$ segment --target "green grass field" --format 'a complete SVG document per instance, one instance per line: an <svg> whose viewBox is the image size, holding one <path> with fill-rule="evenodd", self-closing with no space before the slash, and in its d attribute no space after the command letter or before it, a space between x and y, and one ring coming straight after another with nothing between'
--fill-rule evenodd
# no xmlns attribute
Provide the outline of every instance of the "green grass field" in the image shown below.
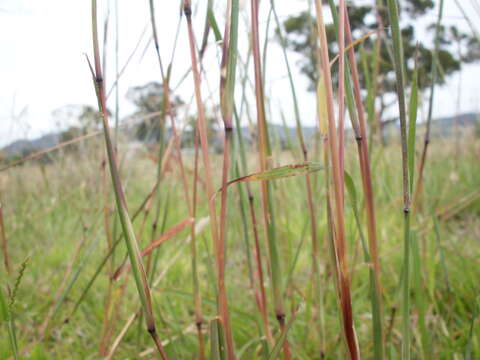
<svg viewBox="0 0 480 360"><path fill-rule="evenodd" d="M57 156L54 162L42 165L33 163L3 173L1 185L5 228L13 270L9 277L3 272L3 283L14 284L21 263L28 259L15 299L13 310L19 349L29 348L27 359L95 359L104 333L108 293L115 303L107 337L111 343L140 306L131 274L126 273L111 284L108 276L126 257L125 245L121 243L73 315L74 307L108 250L104 221L105 195L108 200L108 219L113 234L121 234L114 210L109 179L105 182L101 166L103 155L100 146L90 146L89 156L74 153ZM480 208L478 199L479 141L467 140L456 165L452 144L446 139L432 145L432 156L428 165L422 209L416 212L412 226L412 277L411 302L412 352L414 358L461 359L469 348L473 360L480 352L478 329L471 331L478 303ZM302 307L288 334L292 351L298 359L319 359L321 350L328 359L344 358L335 287L328 247L325 209L325 172L321 171L312 175L316 208L318 214L320 285L319 293L313 293L311 266L311 243L308 235L309 221L303 177L293 177L274 181L276 217L287 315ZM399 358L400 330L400 283L402 271L402 235L401 180L398 174L398 145L392 145L385 148L376 147L371 156L377 213L387 346L386 351L392 359ZM193 358L198 349L193 313L194 307L190 248L188 244L188 231L184 230L160 246L153 254L158 260L153 297L159 332L170 357L180 359ZM243 184L231 186L228 220L226 280L237 358L248 359L258 358L263 336L260 316L252 288L253 246L251 226L244 226L240 197L246 191ZM352 210L347 208L345 216L352 281L352 304L359 343L364 358L371 358L372 352L368 272ZM139 207L155 182L154 162L140 152L122 162L122 171L130 212ZM213 250L209 233L206 228L198 236L198 271L205 324L216 316ZM161 229L168 229L188 217L177 170L172 166L160 188ZM136 319L127 330L114 358L152 358L152 347L140 321ZM142 229L143 214L134 224L142 249L150 241L153 216L148 216ZM353 148L347 148L346 165L357 187L360 182ZM0 358L7 359L10 351L6 327L1 327ZM197 219L208 218L205 195L201 184ZM274 164L298 163L289 152L278 152ZM255 208L259 210L260 186L252 183ZM50 318L47 338L41 339L39 333L46 318ZM279 336L273 312L269 311L273 335ZM187 157L184 162L187 172L193 171L192 159ZM266 280L268 300L271 306L271 282ZM222 163L220 157L213 162Z"/></svg>

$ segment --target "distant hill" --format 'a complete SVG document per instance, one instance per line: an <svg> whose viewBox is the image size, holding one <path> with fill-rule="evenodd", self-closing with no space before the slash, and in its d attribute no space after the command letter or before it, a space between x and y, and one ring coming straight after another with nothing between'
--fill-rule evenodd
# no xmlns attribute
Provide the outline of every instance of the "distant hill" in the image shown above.
<svg viewBox="0 0 480 360"><path fill-rule="evenodd" d="M56 133L49 133L39 138L31 140L27 140L23 139L15 141L1 149L7 157L24 156L34 152L43 150L59 143L60 139L60 134Z"/></svg>
<svg viewBox="0 0 480 360"><path fill-rule="evenodd" d="M471 128L480 124L480 114L476 113L466 113L456 116L444 117L435 119L432 121L431 128L431 137L445 137L454 136L456 123L458 124L459 128ZM387 139L393 136L398 136L398 131L399 123L398 119L393 119L384 123L383 130L383 136ZM417 125L417 130L419 133L426 128L426 123L421 123Z"/></svg>
<svg viewBox="0 0 480 360"><path fill-rule="evenodd" d="M36 151L40 151L58 144L61 138L60 133L50 133L36 139L30 140L23 139L15 141L1 149L5 158L12 157L25 156ZM455 132L455 122L458 121L458 126L462 128L473 127L480 123L480 114L472 113L466 113L456 116L448 117L444 117L433 120L431 129L433 137L446 137L453 136ZM269 127L273 137L284 143L290 139L295 142L296 140L296 128L292 127L286 127L276 124L271 124ZM397 129L399 125L397 118L384 122L383 131L383 135L385 139L398 135ZM304 127L302 130L306 141L313 136L315 132L315 127ZM253 138L249 128L243 126L242 132L247 142ZM212 146L218 150L222 143L216 139L212 139ZM424 123L418 125L420 130L425 127ZM171 131L167 131L167 137L171 137Z"/></svg>
<svg viewBox="0 0 480 360"><path fill-rule="evenodd" d="M465 113L467 114L462 114L455 117L446 117L437 119L432 122L432 136L443 136L445 137L452 136L455 134L455 121L457 121L459 127L471 127L475 126L480 123L480 114L470 113Z"/></svg>

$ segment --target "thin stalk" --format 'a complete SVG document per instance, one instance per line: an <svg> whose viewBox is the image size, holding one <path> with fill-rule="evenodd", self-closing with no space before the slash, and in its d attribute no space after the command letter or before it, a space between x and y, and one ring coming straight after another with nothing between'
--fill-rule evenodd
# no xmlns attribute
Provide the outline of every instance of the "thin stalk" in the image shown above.
<svg viewBox="0 0 480 360"><path fill-rule="evenodd" d="M107 84L106 73L107 75L107 65L108 35L109 26L110 12L110 1L108 1L107 4L107 12L104 20L103 35L103 49L102 60L103 80L104 84Z"/></svg>
<svg viewBox="0 0 480 360"><path fill-rule="evenodd" d="M266 83L267 63L268 48L269 42L269 35L268 37L270 27L272 14L273 12L273 8L271 7L267 17L265 29L265 34L266 34L263 45L262 62L263 65L262 70L262 81L264 85Z"/></svg>
<svg viewBox="0 0 480 360"><path fill-rule="evenodd" d="M99 343L99 355L104 356L107 354L107 346L112 329L111 322L112 309L113 301L112 303L113 280L111 276L114 270L114 258L111 257L109 272L110 276L109 276L107 292L105 299L104 310L103 327L102 325L101 339ZM113 241L110 223L110 199L108 189L108 175L106 171L106 159L104 158L101 165L102 190L104 197L103 216L105 233L107 241L107 251L112 251Z"/></svg>
<svg viewBox="0 0 480 360"><path fill-rule="evenodd" d="M100 62L100 58L97 27L97 4L96 0L92 0L92 25L93 41L94 59L95 69L91 68L92 75L98 100L99 110L101 112L106 146L111 174L117 206L117 209L122 227L130 259L138 292L143 309L145 313L145 318L148 331L156 345L160 355L164 360L168 358L158 337L156 330L150 291L140 252L131 221L128 213L126 199L122 187L120 176L117 167L116 155L111 141L110 130L108 122L108 115L105 90Z"/></svg>
<svg viewBox="0 0 480 360"><path fill-rule="evenodd" d="M418 314L418 326L420 335L419 342L421 350L422 358L428 358L428 355L434 355L431 351L429 337L426 324L427 300L428 293L423 286L422 270L420 256L420 250L418 238L412 232L412 253L413 287L415 291L415 295L414 295L416 307ZM447 283L447 290L448 288L448 281Z"/></svg>
<svg viewBox="0 0 480 360"><path fill-rule="evenodd" d="M326 242L330 251L331 259L334 271L333 272L333 277L338 290L339 273L338 272L339 267L338 264L338 258L336 254L336 247L334 239L335 235L333 220L331 201L331 177L330 175L331 169L329 165L329 154L330 150L327 132L327 126L326 99L321 100L319 95L319 111L318 115L319 121L319 134L322 142L323 152L323 159L325 167L326 194L325 198L326 202L326 209L327 231L325 232L327 240ZM325 345L323 344L320 354L322 359L325 358ZM319 89L323 82L320 78L319 83ZM317 90L320 96L321 92Z"/></svg>
<svg viewBox="0 0 480 360"><path fill-rule="evenodd" d="M297 96L290 65L287 55L285 45L285 41L280 27L280 23L274 4L274 0L271 0L271 6L279 33L283 54L287 69L288 76L294 107L294 111L296 123L297 135L305 162L308 162L308 149L305 142L302 130L301 118ZM315 259L318 254L317 233L315 211L313 204L313 196L310 176L308 173L306 176L307 195L307 199L311 220L311 230L313 254Z"/></svg>
<svg viewBox="0 0 480 360"><path fill-rule="evenodd" d="M195 39L192 23L192 12L190 0L185 0L183 9L187 22L190 53L194 80L195 94L198 116L198 128L202 150L205 172L209 213L211 225L211 232L216 254L217 266L217 270L221 270L221 264L224 255L221 253L222 247L219 236L215 200L214 201L215 190L213 183L213 175L209 155L207 132L204 106L202 101L201 82L197 58ZM224 326L227 343L227 351L229 360L235 360L233 339L229 316L227 296L224 281L223 282L220 271L218 277L218 295L219 315Z"/></svg>
<svg viewBox="0 0 480 360"><path fill-rule="evenodd" d="M269 346L273 346L274 341L272 333L270 328L268 316L268 306L264 280L263 268L261 259L260 240L257 217L255 207L255 199L249 183L246 183L247 194L249 206L249 210L254 240L255 257L256 265L256 272L260 295L259 302L259 309L261 313L267 342ZM246 153L244 141L241 133L240 120L240 116L235 111L236 130L238 139L240 158L240 162L242 165L244 173L248 173L248 168L246 158ZM245 91L243 91L241 109L242 110L245 99ZM243 90L245 87L246 78L244 78L242 84Z"/></svg>
<svg viewBox="0 0 480 360"><path fill-rule="evenodd" d="M359 122L359 133L356 138L359 158L363 189L365 196L367 220L367 225L369 248L370 256L373 262L373 274L374 282L372 285L373 293L371 294L372 298L373 328L375 347L375 359L383 359L385 355L384 342L384 335L382 323L383 315L380 278L381 272L377 235L376 217L369 151L367 136L367 126L360 88L360 82L354 49L352 46L348 52L354 92L355 100ZM346 26L346 38L348 43L352 43L353 41L349 19L347 15L345 24Z"/></svg>
<svg viewBox="0 0 480 360"><path fill-rule="evenodd" d="M157 186L159 186L162 178L161 170L162 162L161 160L164 155L164 130L166 122L166 118L170 117L173 136L172 143L176 151L178 158L185 197L190 216L192 216L192 212L190 204L188 185L185 173L180 146L180 140L177 133L174 115L170 100L170 77L178 36L178 28L174 43L174 47L172 51L170 64L167 69L167 73L165 74L161 57L157 30L154 4L153 0L149 0L150 15L150 19L156 53L162 80L163 94L163 104L162 115L160 118L159 161L157 171ZM155 217L153 223L151 242L155 239L160 213L161 202L160 191L158 191L157 196ZM159 256L159 251L154 256L152 267L152 257L149 256L147 262L147 273L151 271L151 281L155 272ZM168 212L168 207L166 203L165 207L164 220ZM164 221L162 227L166 224Z"/></svg>
<svg viewBox="0 0 480 360"><path fill-rule="evenodd" d="M114 10L115 14L115 74L115 133L115 149L118 149L118 135L119 119L120 106L119 83L120 76L119 57L119 11L118 6L119 0L115 0L115 6Z"/></svg>
<svg viewBox="0 0 480 360"><path fill-rule="evenodd" d="M371 301L373 320L373 331L375 359L382 359L384 356L384 335L382 326L383 312L382 306L380 277L381 271L378 251L375 208L374 203L371 170L369 155L369 147L367 139L366 123L360 88L360 83L355 54L353 46L353 40L348 16L347 15L345 21L348 46L349 63L346 69L347 102L353 129L355 134L362 177L362 183L366 201L368 239L369 243L370 257L373 261L373 272L370 280L373 281L370 286L371 294ZM338 20L337 10L333 1L329 1L330 7L336 27L339 27ZM352 110L353 104L353 95L355 99L356 113ZM359 116L357 121L352 114ZM369 109L369 113L373 113L373 109Z"/></svg>
<svg viewBox="0 0 480 360"><path fill-rule="evenodd" d="M208 0L207 3L207 11L206 15L205 20L203 35L201 45L199 52L200 61L202 61L205 52L207 48L208 43L208 39L210 32L211 27L210 22L210 15L213 11L212 12L213 6L213 0Z"/></svg>
<svg viewBox="0 0 480 360"><path fill-rule="evenodd" d="M223 360L226 358L225 349L225 338L223 324L220 318L216 317L210 321L210 331L211 347L210 356L212 360Z"/></svg>
<svg viewBox="0 0 480 360"><path fill-rule="evenodd" d="M346 9L345 0L339 0L338 42L339 46L339 54L338 97L337 101L338 101L339 114L338 119L339 147L339 155L341 179L341 183L344 183L344 174L345 168L344 164L345 140L345 31ZM344 203L344 188L342 185L342 200Z"/></svg>
<svg viewBox="0 0 480 360"><path fill-rule="evenodd" d="M271 0L271 5L279 35L283 55L286 66L293 101L296 124L297 136L303 156L304 161L307 162L309 159L308 149L305 142L302 130L302 126L298 101L290 65L287 54L285 40L281 30L281 26L275 7L274 0ZM317 231L317 221L313 196L313 191L311 177L309 173L305 177L307 193L307 205L309 210L311 231L312 253L312 273L314 274L315 282L318 285L320 276L319 271L319 255ZM319 287L316 291L320 291Z"/></svg>
<svg viewBox="0 0 480 360"><path fill-rule="evenodd" d="M254 296L255 302L260 313L260 316L264 314L263 301L258 287L257 286L257 274L254 269L252 258L252 252L250 248L249 233L247 214L246 204L248 201L245 191L242 184L238 184L237 188L240 208L239 210L243 232L243 239L245 244L245 248L247 263L249 283L252 290ZM240 173L239 163L237 161L235 164L235 170L234 174L235 178L239 178L241 176ZM266 329L262 327L261 331L264 331L266 336L267 334ZM273 347L273 341L272 344L267 344ZM265 326L265 323L261 325Z"/></svg>
<svg viewBox="0 0 480 360"><path fill-rule="evenodd" d="M160 50L157 31L154 5L153 0L150 0L150 16L154 42L158 62L162 79L163 91L163 103L164 107L163 111L165 118L170 116L173 139L173 143L177 154L186 204L189 212L190 217L193 217L189 193L188 181L187 180L183 163L183 159L181 151L181 142L177 132L174 114L170 100L170 90L169 86L170 80L170 75L172 67L174 53L172 51L172 61L168 67L167 74L165 74L160 54ZM160 171L157 174L158 183L160 180ZM162 121L163 125L167 119L163 119ZM161 161L159 163L161 166ZM158 216L156 220L158 220Z"/></svg>
<svg viewBox="0 0 480 360"><path fill-rule="evenodd" d="M454 157L455 171L458 171L459 165L459 159L461 151L461 146L460 142L461 132L459 124L461 112L462 90L463 86L462 75L462 71L460 70L457 90L456 113L454 124L454 128L455 150ZM460 41L458 44L458 57L462 59L462 51Z"/></svg>
<svg viewBox="0 0 480 360"><path fill-rule="evenodd" d="M392 28L393 51L394 65L396 76L396 87L400 118L401 145L402 151L402 161L403 195L404 233L404 253L403 276L402 326L402 360L408 360L411 358L410 337L411 339L410 328L410 255L411 251L410 236L410 210L411 202L410 179L408 162L409 158L408 149L408 145L406 105L404 89L405 83L404 58L397 3L395 0L388 0L388 11Z"/></svg>
<svg viewBox="0 0 480 360"><path fill-rule="evenodd" d="M202 327L204 320L202 310L202 302L198 272L197 256L196 235L196 222L194 221L191 228L191 246L192 268L192 276L194 291L195 324L197 329L197 334L199 342L199 360L205 360L205 345L203 336ZM195 143L195 152L194 165L193 186L192 209L192 217L196 219L198 184L198 169L199 147L199 137L196 130L194 131Z"/></svg>
<svg viewBox="0 0 480 360"><path fill-rule="evenodd" d="M169 191L163 204L163 213L160 219L160 210L159 208L157 218L156 222L160 221L160 226L155 225L154 229L158 229L160 233L164 233L169 214L169 210L170 198L171 195ZM148 254L146 272L149 277L149 281L151 285L154 278L159 260L160 254L159 250L152 255ZM153 246L155 239L152 235L149 246ZM162 205L157 203L159 207ZM140 318L144 315L140 314Z"/></svg>
<svg viewBox="0 0 480 360"><path fill-rule="evenodd" d="M473 36L477 39L479 39L480 37L479 33L478 33L476 28L474 24L471 20L461 3L460 0L454 0L455 4L462 14L463 18L465 19L469 26Z"/></svg>
<svg viewBox="0 0 480 360"><path fill-rule="evenodd" d="M358 116L355 110L354 94L352 82L351 78L352 78L350 66L348 61L345 65L344 75L345 98L353 131L356 137L358 137L359 131ZM339 28L340 30L339 18L337 8L334 0L328 0L329 5L333 20L335 31L337 38L338 43L340 38ZM340 53L330 62L330 66L340 57ZM355 44L350 43L343 52L350 49ZM320 58L320 56L317 49L317 57ZM348 20L348 16L346 16L346 21Z"/></svg>
<svg viewBox="0 0 480 360"><path fill-rule="evenodd" d="M16 335L14 319L14 315L12 311L12 305L11 298L8 303L6 293L4 296L4 292L3 288L0 288L0 324L6 326L8 334L8 343L9 343L13 359L18 360L20 359L17 340ZM7 289L10 295L10 289L7 284Z"/></svg>
<svg viewBox="0 0 480 360"><path fill-rule="evenodd" d="M320 70L322 76L321 80L325 89L326 103L326 110L328 122L328 141L330 148L330 160L332 165L333 185L333 190L335 203L333 215L336 253L339 267L338 272L339 277L338 282L338 290L342 316L342 327L346 342L350 359L355 360L360 358L358 343L354 327L350 288L350 281L346 248L345 220L344 216L343 189L344 186L336 129L333 98L334 100L332 81L329 63L328 45L324 20L322 4L320 0L315 0L316 7L317 27L320 40L320 58L322 66Z"/></svg>
<svg viewBox="0 0 480 360"><path fill-rule="evenodd" d="M128 66L131 62L134 56L137 52L143 39L148 28L148 26L145 26L134 48L127 59L116 77L115 81L111 86L108 91L106 96L107 100L109 99L111 94L112 94L113 90L118 88L119 81L125 72Z"/></svg>
<svg viewBox="0 0 480 360"><path fill-rule="evenodd" d="M435 38L434 49L432 55L432 60L430 80L431 81L430 88L430 92L428 112L424 142L419 165L415 196L414 197L414 204L418 207L420 197L423 190L423 177L424 171L430 139L431 125L433 114L433 106L435 91L435 87L438 74L438 69L440 65L438 62L438 54L440 43L440 38L441 24L443 13L444 1L440 0L439 4L438 15L435 30Z"/></svg>
<svg viewBox="0 0 480 360"><path fill-rule="evenodd" d="M272 282L276 317L279 323L282 333L285 332L285 314L283 300L282 280L279 253L274 220L272 192L270 183L262 180L261 187L263 216L266 229L265 233L269 251ZM268 162L271 155L271 149L268 137L268 132L265 109L265 102L262 78L260 46L259 43L259 22L258 18L259 6L258 0L251 0L251 14L252 44L254 65L255 81L255 91L259 137L259 150L260 170L263 172L269 168ZM288 341L285 341L283 345L285 359L290 359L291 355Z"/></svg>
<svg viewBox="0 0 480 360"><path fill-rule="evenodd" d="M218 280L220 299L220 307L227 309L225 279L226 237L226 228L228 197L227 185L230 168L230 152L232 152L233 142L233 128L232 119L234 107L234 97L236 74L237 59L239 6L239 0L229 0L227 7L227 20L225 26L221 66L220 91L220 95L222 115L224 126L224 152L222 174L222 183L221 202L218 246L216 250L218 258ZM232 359L235 357L233 339L229 326L225 326L225 333L227 344L228 359Z"/></svg>
<svg viewBox="0 0 480 360"><path fill-rule="evenodd" d="M473 307L474 306L473 310L472 315L469 332L467 343L465 347L465 360L473 360L472 353L473 355L473 346L475 334L474 330L475 326L475 322L477 318L479 313L480 303L480 299L477 293L477 297L474 301Z"/></svg>
<svg viewBox="0 0 480 360"><path fill-rule="evenodd" d="M158 156L159 160L157 168L157 179L156 186L160 186L162 175L161 167L162 163L161 159L163 158L165 142L164 141L164 132L166 121L166 117L172 114L169 93L169 76L165 74L161 58L157 31L154 4L153 0L149 0L150 17L150 21L152 29L154 44L162 80L163 94L163 107L161 110L161 115L159 119L159 145ZM152 243L158 231L158 222L160 218L160 212L162 201L161 192L157 190L156 194L157 198L154 219L152 224L151 241ZM147 272L153 277L160 252L157 252L154 257L149 256L147 262ZM165 205L165 211L168 211L168 207ZM175 141L175 133L174 138L174 143ZM152 266L152 260L154 265Z"/></svg>
<svg viewBox="0 0 480 360"><path fill-rule="evenodd" d="M0 200L0 230L1 244L3 255L4 264L7 274L11 273L10 257L9 256L8 249L8 245L5 228L3 212L3 204Z"/></svg>
<svg viewBox="0 0 480 360"><path fill-rule="evenodd" d="M382 34L383 34L380 30L377 34L377 38L375 42L375 52L371 82L372 82L372 93L371 104L368 110L369 116L369 122L372 126L372 130L370 134L370 139L369 144L370 148L373 144L373 137L376 132L377 140L381 144L382 133L381 131L382 129L380 116L377 116L377 113L375 109L375 100L379 92L379 88L381 80L379 75L380 73L380 66L382 62L381 50L382 44ZM376 17L379 29L383 29L384 23L380 10L383 6L383 0L376 0Z"/></svg>
<svg viewBox="0 0 480 360"><path fill-rule="evenodd" d="M133 313L127 321L127 322L122 329L119 334L115 339L109 350L108 354L105 357L106 360L108 360L112 359L117 349L126 333L133 323L138 316L140 314L137 312Z"/></svg>

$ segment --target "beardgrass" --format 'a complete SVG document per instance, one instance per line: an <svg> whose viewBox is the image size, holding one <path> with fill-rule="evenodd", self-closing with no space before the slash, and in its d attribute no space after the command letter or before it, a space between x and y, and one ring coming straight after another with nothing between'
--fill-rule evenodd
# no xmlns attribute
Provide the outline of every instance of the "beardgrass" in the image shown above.
<svg viewBox="0 0 480 360"><path fill-rule="evenodd" d="M139 48L144 32L123 68L119 68L118 2L115 6L116 52L110 56L105 46L112 38L113 25L104 24L102 50L98 41L96 0L92 12L94 52L92 73L102 118L102 129L1 166L0 188L2 203L0 218L4 278L0 291L0 359L124 358L217 359L384 359L477 358L480 351L478 339L478 235L479 230L478 138L464 137L458 160L451 160L456 150L448 138L432 144L422 194L422 211L412 211L411 194L419 193L420 169L415 155L416 139L427 127L416 123L421 94L418 82L421 61L416 61L412 79L406 79L396 1L389 0L390 28L382 26L356 39L356 29L351 28L347 1L328 1L335 32L327 32L328 9L321 0L315 0L316 35L310 44L318 59L317 106L318 123L311 137L304 127L307 117L281 26L281 15L274 0L261 5L255 0L243 7L240 1L194 3L183 1L177 29L170 29L157 19L162 4L149 0L149 20L162 91L157 111L125 122L119 119L119 80ZM375 104L380 85L381 48L389 38L396 72L401 131L400 143L381 144ZM132 152L128 143L128 124L153 119L160 131L158 144ZM272 57L277 54L285 71L286 101L276 105L270 99ZM195 106L174 107L172 101L189 81ZM188 69L178 70L175 48L182 46L189 49ZM161 31L171 33L174 45L168 62L159 37ZM106 100L115 90L115 127L110 128ZM102 75L113 57L116 63L109 93ZM337 36L338 56L329 55L326 36ZM271 34L275 23L281 52L274 52ZM370 36L375 36L372 49L362 45ZM284 137L274 125L282 116ZM32 255L27 268L19 265L28 253ZM218 86L210 84L211 73L218 74ZM20 267L22 283L11 279ZM49 162L32 162L48 156ZM220 144L218 154L211 144ZM103 143L95 137L104 134Z"/></svg>

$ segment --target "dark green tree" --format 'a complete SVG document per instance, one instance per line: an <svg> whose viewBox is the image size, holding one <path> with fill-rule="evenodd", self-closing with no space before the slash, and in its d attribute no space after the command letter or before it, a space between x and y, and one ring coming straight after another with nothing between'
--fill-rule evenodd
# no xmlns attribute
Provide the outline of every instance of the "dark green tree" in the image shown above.
<svg viewBox="0 0 480 360"><path fill-rule="evenodd" d="M435 24L430 25L423 29L427 36L422 36L423 41L419 41L417 34L422 31L419 24L430 18L435 19L434 2L430 0L402 0L400 4L400 11L403 22L402 32L407 76L411 78L418 43L419 89L425 89L431 84L432 51L434 46ZM288 17L283 24L283 32L287 48L302 55L298 61L301 71L310 80L308 89L312 92L318 79L316 51L317 39L315 18L307 12ZM440 47L438 53L439 75L436 79L437 83L442 84L448 76L459 70L463 62L472 62L480 59L480 44L477 38L461 32L455 27L442 27L440 34ZM348 15L355 40L375 29L381 28L385 31L390 31L384 0L371 1L373 6L348 6ZM383 36L379 64L377 81L377 95L381 100L380 118L385 106L385 95L395 92L395 78L393 66L385 36ZM364 49L365 63L373 67L375 54L376 36L374 35L365 39L360 46ZM332 58L338 54L338 44L336 40L336 30L334 24L329 24L326 29L329 42L329 52ZM365 86L365 73L361 71L361 83ZM333 71L334 81L338 81L335 77L339 72ZM458 45L464 49L463 53L458 51ZM356 55L360 58L360 52L357 47ZM372 75L374 69L370 67L369 71Z"/></svg>

